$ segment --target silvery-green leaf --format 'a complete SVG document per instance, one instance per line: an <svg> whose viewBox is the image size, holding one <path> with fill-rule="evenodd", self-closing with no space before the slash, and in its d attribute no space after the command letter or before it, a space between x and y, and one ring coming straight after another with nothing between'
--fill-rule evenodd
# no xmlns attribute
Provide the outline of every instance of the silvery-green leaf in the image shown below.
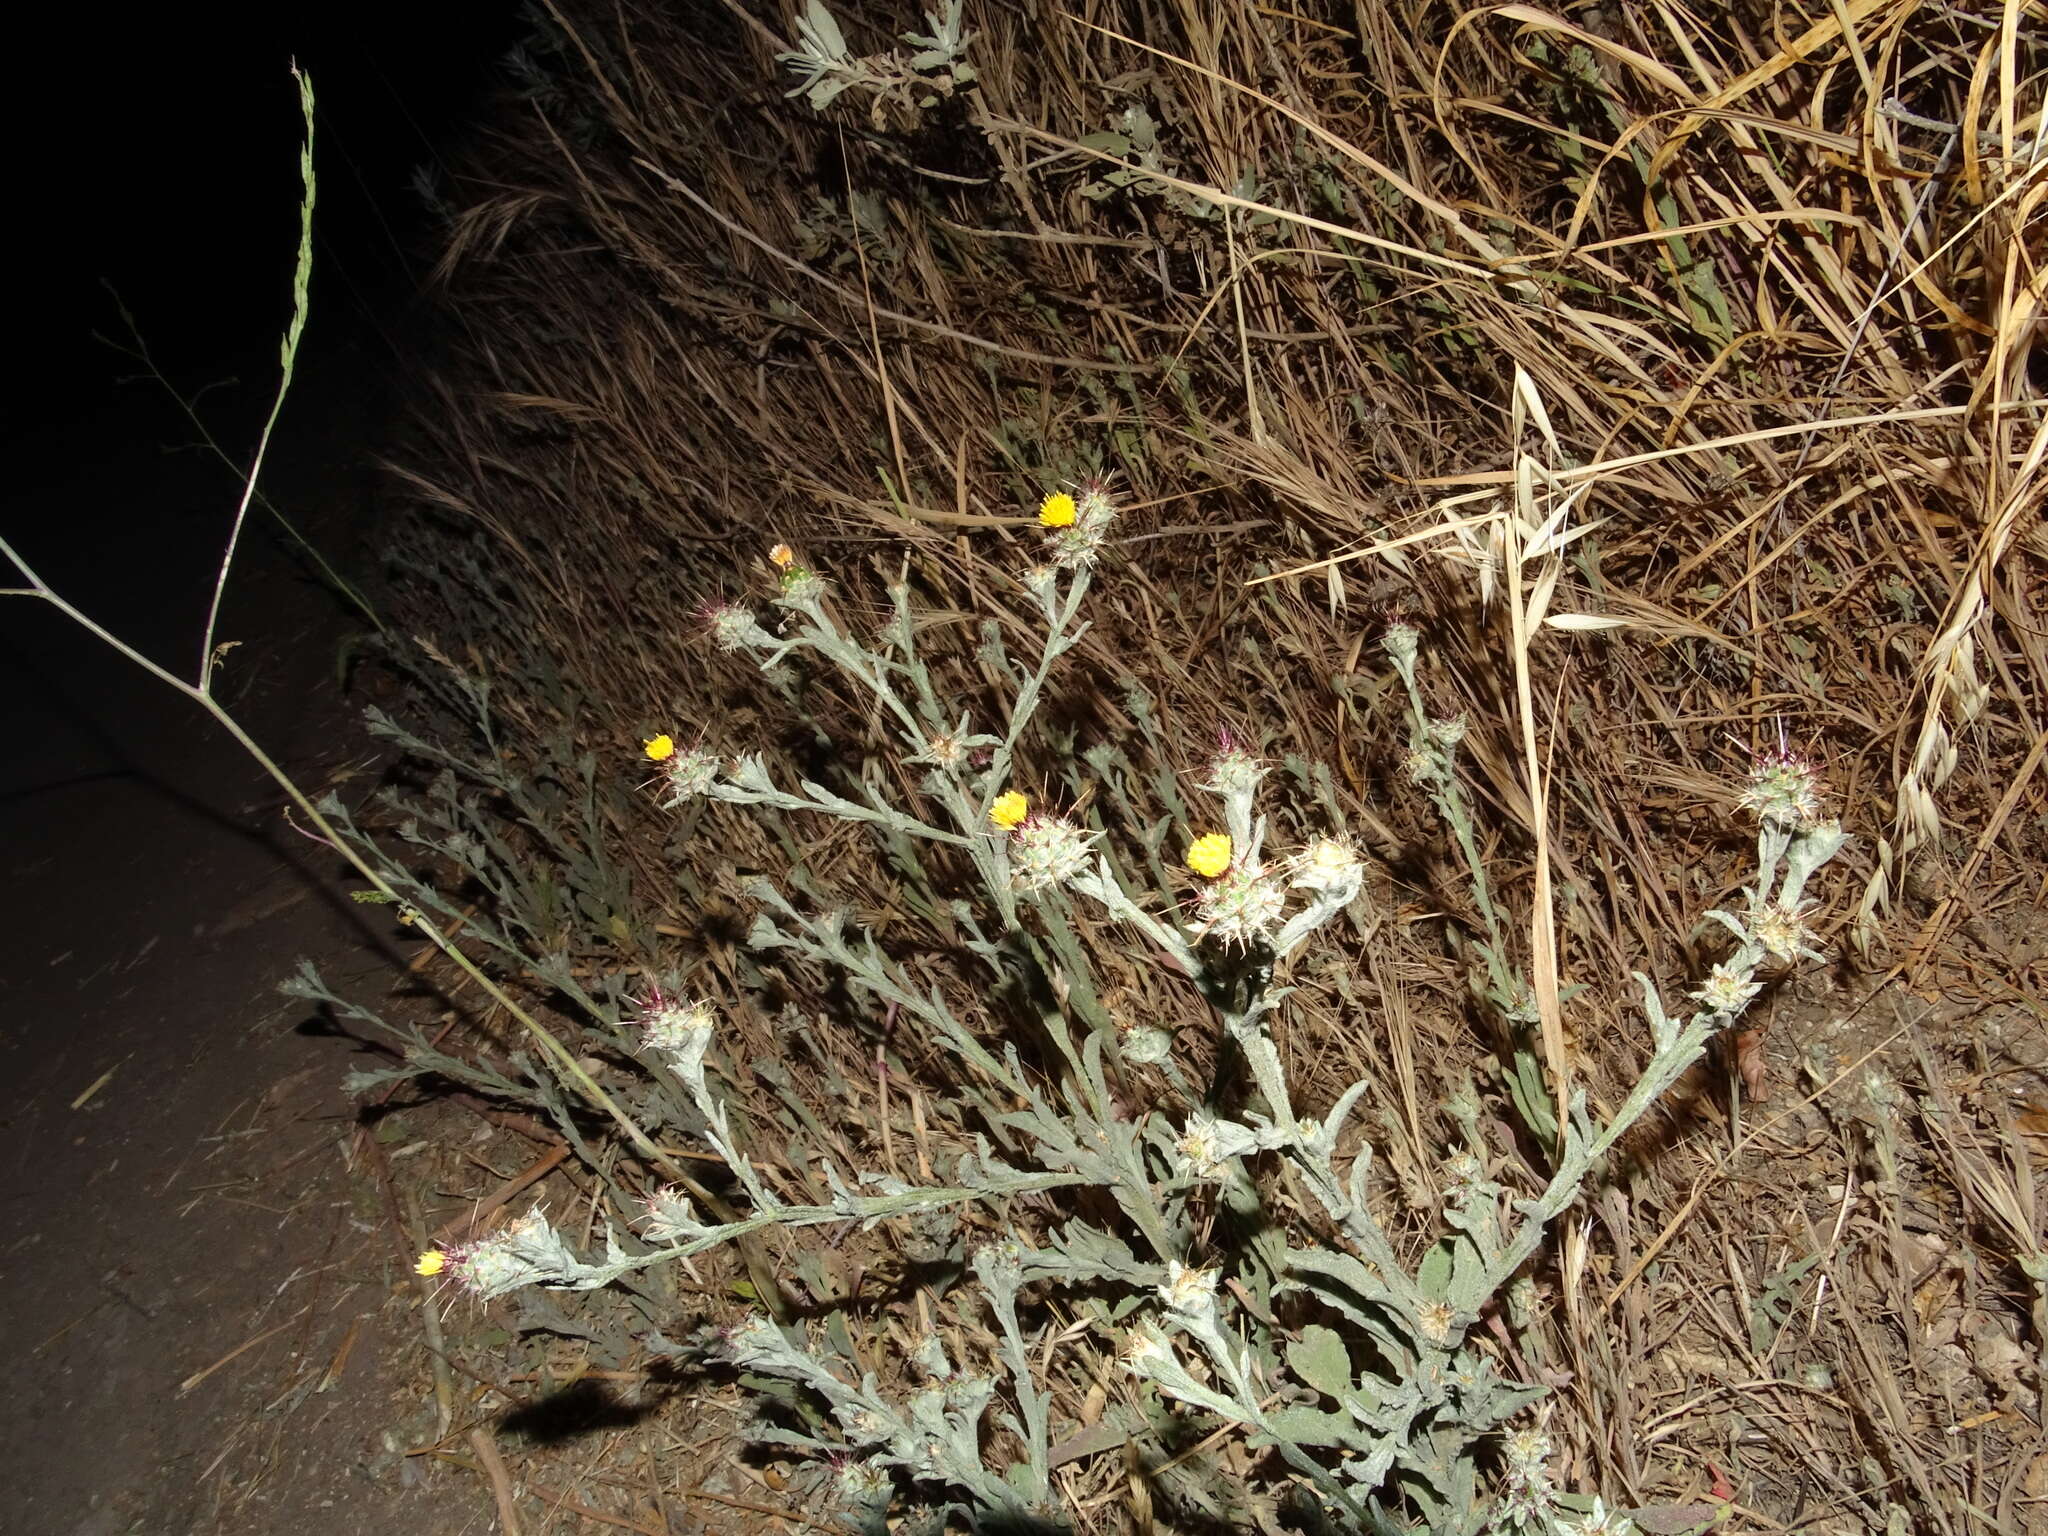
<svg viewBox="0 0 2048 1536"><path fill-rule="evenodd" d="M1300 1380L1327 1396L1341 1399L1353 1386L1353 1370L1350 1358L1342 1339L1333 1329L1320 1325L1308 1325L1298 1339L1287 1344L1285 1353L1288 1366Z"/></svg>

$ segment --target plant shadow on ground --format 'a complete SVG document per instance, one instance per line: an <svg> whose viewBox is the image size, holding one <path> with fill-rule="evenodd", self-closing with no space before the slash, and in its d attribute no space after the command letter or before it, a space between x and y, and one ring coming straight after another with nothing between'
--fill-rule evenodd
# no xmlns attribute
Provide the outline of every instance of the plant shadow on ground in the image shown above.
<svg viewBox="0 0 2048 1536"><path fill-rule="evenodd" d="M657 1414L675 1387L649 1391L637 1402L628 1402L606 1382L584 1378L512 1409L497 1421L500 1432L517 1436L534 1446L557 1446L601 1431L626 1429Z"/></svg>

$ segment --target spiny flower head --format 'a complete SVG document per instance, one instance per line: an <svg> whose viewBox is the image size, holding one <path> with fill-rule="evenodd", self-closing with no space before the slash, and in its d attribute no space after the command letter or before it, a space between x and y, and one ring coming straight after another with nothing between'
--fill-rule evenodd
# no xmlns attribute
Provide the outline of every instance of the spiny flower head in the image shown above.
<svg viewBox="0 0 2048 1536"><path fill-rule="evenodd" d="M1423 729L1432 744L1445 749L1455 748L1463 739L1469 726L1465 715L1431 718Z"/></svg>
<svg viewBox="0 0 2048 1536"><path fill-rule="evenodd" d="M716 1026L716 1014L710 1002L700 999L685 999L667 993L656 985L641 1004L642 1043L648 1048L667 1053L683 1053L698 1043L699 1037L708 1036Z"/></svg>
<svg viewBox="0 0 2048 1536"><path fill-rule="evenodd" d="M654 762L663 762L672 756L677 749L672 737L666 734L660 734L643 741L643 749L647 758Z"/></svg>
<svg viewBox="0 0 2048 1536"><path fill-rule="evenodd" d="M1149 1368L1171 1362L1174 1357L1170 1345L1155 1328L1146 1325L1131 1329L1125 1336L1118 1354L1119 1361L1135 1374L1144 1375Z"/></svg>
<svg viewBox="0 0 2048 1536"><path fill-rule="evenodd" d="M721 762L717 755L706 751L700 745L679 751L672 750L663 761L658 780L664 787L665 796L661 803L668 808L677 808L687 801L707 793L717 777Z"/></svg>
<svg viewBox="0 0 2048 1536"><path fill-rule="evenodd" d="M1618 1508L1609 1509L1601 1496L1596 1494L1587 1513L1576 1521L1553 1517L1553 1528L1558 1536L1636 1536L1638 1528L1630 1514Z"/></svg>
<svg viewBox="0 0 2048 1536"><path fill-rule="evenodd" d="M865 1461L850 1461L839 1469L839 1495L846 1502L865 1505L877 1503L892 1497L894 1486L890 1473L884 1468Z"/></svg>
<svg viewBox="0 0 2048 1536"><path fill-rule="evenodd" d="M1751 922L1751 934L1757 944L1776 959L1788 962L1812 953L1811 942L1814 936L1803 920L1803 912L1780 903L1772 903L1754 916Z"/></svg>
<svg viewBox="0 0 2048 1536"><path fill-rule="evenodd" d="M1064 492L1053 492L1043 498L1038 509L1038 520L1043 527L1053 529L1070 527L1077 521L1078 508L1074 497Z"/></svg>
<svg viewBox="0 0 2048 1536"><path fill-rule="evenodd" d="M1029 815L1013 830L1010 843L1010 858L1013 884L1021 891L1034 892L1065 884L1085 869L1095 836L1085 832L1061 816Z"/></svg>
<svg viewBox="0 0 2048 1536"><path fill-rule="evenodd" d="M1254 791L1269 771L1264 762L1238 744L1229 730L1219 729L1219 751L1209 764L1209 777L1201 784L1202 788L1221 795L1242 794Z"/></svg>
<svg viewBox="0 0 2048 1536"><path fill-rule="evenodd" d="M702 616L720 650L735 652L764 643L773 644L773 637L763 630L752 612L739 604L720 602L707 605L702 611Z"/></svg>
<svg viewBox="0 0 2048 1536"><path fill-rule="evenodd" d="M1761 984L1751 979L1750 973L1724 963L1715 965L1702 985L1691 995L1711 1014L1732 1015L1741 1011L1761 990Z"/></svg>
<svg viewBox="0 0 2048 1536"><path fill-rule="evenodd" d="M1439 753L1424 746L1414 746L1406 750L1402 759L1404 776L1413 784L1426 785L1444 777L1442 762Z"/></svg>
<svg viewBox="0 0 2048 1536"><path fill-rule="evenodd" d="M1506 1464L1511 1472L1525 1477L1533 1473L1547 1474L1554 1447L1551 1438L1541 1426L1526 1426L1505 1436L1502 1447Z"/></svg>
<svg viewBox="0 0 2048 1536"><path fill-rule="evenodd" d="M813 569L797 564L789 564L780 570L778 577L780 595L776 600L779 605L786 607L801 607L816 603L823 596L825 585L823 580Z"/></svg>
<svg viewBox="0 0 2048 1536"><path fill-rule="evenodd" d="M1499 1532L1557 1529L1551 1520L1556 1511L1555 1492L1549 1465L1553 1450L1551 1439L1540 1427L1526 1427L1503 1437L1503 1492L1492 1513L1488 1531Z"/></svg>
<svg viewBox="0 0 2048 1536"><path fill-rule="evenodd" d="M1081 485L1079 497L1056 492L1041 503L1039 522L1048 530L1047 547L1057 567L1080 568L1092 565L1117 512L1100 480L1091 480Z"/></svg>
<svg viewBox="0 0 2048 1536"><path fill-rule="evenodd" d="M774 1323L757 1312L732 1325L715 1331L720 1353L734 1364L743 1367L786 1359L791 1353L790 1346Z"/></svg>
<svg viewBox="0 0 2048 1536"><path fill-rule="evenodd" d="M1292 886L1317 892L1340 890L1357 880L1361 866L1357 852L1348 840L1337 837L1323 837L1312 842L1292 859Z"/></svg>
<svg viewBox="0 0 2048 1536"><path fill-rule="evenodd" d="M1451 1153L1444 1161L1443 1170L1445 1182L1455 1197L1466 1196L1476 1191L1484 1181L1484 1166L1477 1156L1466 1150L1459 1150Z"/></svg>
<svg viewBox="0 0 2048 1536"><path fill-rule="evenodd" d="M1224 1154L1214 1121L1209 1116L1197 1114L1191 1117L1174 1144L1174 1151L1182 1173L1198 1179L1212 1179L1222 1172L1224 1164Z"/></svg>
<svg viewBox="0 0 2048 1536"><path fill-rule="evenodd" d="M1816 764L1801 754L1782 746L1757 754L1737 803L1766 822L1793 829L1805 828L1819 821L1821 812L1821 785Z"/></svg>
<svg viewBox="0 0 2048 1536"><path fill-rule="evenodd" d="M1186 857L1187 867L1198 875L1212 880L1224 874L1231 866L1233 849L1230 837L1223 833L1207 833L1198 837L1190 844Z"/></svg>
<svg viewBox="0 0 2048 1536"><path fill-rule="evenodd" d="M1193 1316L1201 1316L1213 1310L1219 1277L1214 1269L1187 1267L1177 1260L1169 1260L1167 1281L1160 1287L1160 1297L1172 1310Z"/></svg>
<svg viewBox="0 0 2048 1536"><path fill-rule="evenodd" d="M645 1215L641 1218L647 1238L657 1242L685 1240L700 1235L706 1230L699 1221L687 1195L679 1186L669 1185L655 1189L645 1197Z"/></svg>
<svg viewBox="0 0 2048 1536"><path fill-rule="evenodd" d="M1286 897L1280 881L1269 877L1262 865L1239 863L1227 866L1201 890L1197 904L1200 929L1225 944L1248 948L1255 944L1270 941L1281 925Z"/></svg>
<svg viewBox="0 0 2048 1536"><path fill-rule="evenodd" d="M1456 1310L1444 1301L1426 1301L1417 1310L1417 1324L1420 1332L1430 1341L1441 1344L1449 1342L1456 1319Z"/></svg>
<svg viewBox="0 0 2048 1536"><path fill-rule="evenodd" d="M1860 1085L1864 1098L1882 1118L1896 1115L1904 1099L1904 1093L1896 1079L1880 1066L1873 1066L1865 1072Z"/></svg>
<svg viewBox="0 0 2048 1536"><path fill-rule="evenodd" d="M538 1205L490 1235L445 1251L441 1268L467 1290L486 1299L533 1282L550 1271L550 1261L561 1245Z"/></svg>
<svg viewBox="0 0 2048 1536"><path fill-rule="evenodd" d="M884 1418L872 1410L854 1403L843 1402L834 1405L833 1412L847 1433L849 1439L859 1444L872 1444L887 1438L889 1427Z"/></svg>
<svg viewBox="0 0 2048 1536"><path fill-rule="evenodd" d="M988 814L991 822L999 828L1006 830L1015 829L1026 820L1029 814L1029 799L1021 792L1010 790L998 795L992 803Z"/></svg>
<svg viewBox="0 0 2048 1536"><path fill-rule="evenodd" d="M1078 505L1081 518L1085 521L1092 519L1106 520L1115 516L1116 512L1109 495L1107 482L1099 476L1092 476L1082 482L1078 488Z"/></svg>
<svg viewBox="0 0 2048 1536"><path fill-rule="evenodd" d="M1397 666L1405 669L1413 666L1419 653L1420 632L1403 618L1393 618L1382 633L1381 643L1384 650Z"/></svg>

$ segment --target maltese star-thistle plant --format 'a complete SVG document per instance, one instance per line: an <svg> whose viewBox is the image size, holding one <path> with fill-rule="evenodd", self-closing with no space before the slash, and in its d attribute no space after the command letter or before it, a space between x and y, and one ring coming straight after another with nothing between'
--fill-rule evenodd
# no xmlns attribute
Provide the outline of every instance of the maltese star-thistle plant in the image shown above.
<svg viewBox="0 0 2048 1536"><path fill-rule="evenodd" d="M930 1325L871 1333L838 1314L815 1325L757 1317L711 1331L697 1348L780 1387L805 1409L775 1419L772 1443L829 1469L854 1529L883 1536L911 1501L982 1530L1060 1525L1054 1404L1084 1396L1094 1379L1049 1328L1089 1331L1139 1394L1104 1421L1150 1458L1169 1403L1237 1432L1286 1472L1257 1496L1296 1502L1291 1520L1358 1534L1385 1529L1390 1510L1435 1536L1480 1536L1504 1509L1521 1530L1587 1514L1544 1473L1540 1438L1519 1439L1503 1476L1501 1442L1549 1390L1517 1376L1491 1330L1528 1321L1509 1300L1608 1151L1753 1000L1764 957L1804 949L1807 883L1841 846L1840 829L1813 819L1821 796L1779 760L1741 799L1759 818L1758 875L1744 911L1712 914L1738 938L1679 1019L1640 975L1647 1067L1610 1119L1595 1121L1583 1089L1569 1095L1547 1177L1514 1190L1492 1179L1476 1092L1451 1113L1473 1145L1448 1149L1442 1227L1432 1245L1383 1224L1371 1148L1350 1124L1368 1083L1309 1113L1296 1105L1272 1025L1291 992L1273 979L1365 894L1365 861L1341 824L1283 842L1262 804L1268 765L1227 733L1193 789L1215 797L1221 816L1188 816L1185 864L1202 882L1184 922L1156 852L1171 829L1031 800L1012 782L1079 783L1051 753L1072 749L1033 722L1055 667L1086 631L1083 611L1119 514L1099 480L1041 502L1045 554L1013 585L1037 654L1011 655L1012 625L988 625L988 691L943 701L919 654L907 580L890 586L888 615L873 633L855 633L824 603L829 568L777 563L772 630L743 602L709 613L714 642L773 669L797 653L869 701L886 737L874 772L865 745L835 740L843 762L791 785L748 747L654 751L666 806L706 800L764 815L832 818L858 826L958 940L880 940L797 878L755 881L746 953L862 1017L899 1017L952 1063L947 1087L961 1117L952 1152L920 1159L917 1174L859 1166L859 1153L806 1141L800 1179L765 1178L725 1097L729 999L655 987L614 1033L679 1105L690 1135L731 1168L736 1217L702 1215L676 1186L642 1196L633 1253L607 1230L602 1253L581 1254L536 1211L442 1262L454 1280L481 1296L532 1284L591 1290L764 1230L889 1224L964 1255ZM1423 784L1484 877L1456 757L1465 726L1421 713L1421 633L1401 624L1385 647L1415 706L1411 750L1428 759ZM1156 973L1161 1004L1126 1018L1105 1003L1107 974ZM1480 886L1490 977L1511 998L1519 981L1491 892ZM1206 1017L1216 1081L1198 1084L1177 1041L1197 1026L1166 1002ZM956 1358L951 1308L969 1308L988 1347ZM856 1325L875 1350L901 1339L887 1372L851 1348ZM1355 963L1341 945L1326 944L1318 967ZM686 1347L650 1334L658 1354Z"/></svg>

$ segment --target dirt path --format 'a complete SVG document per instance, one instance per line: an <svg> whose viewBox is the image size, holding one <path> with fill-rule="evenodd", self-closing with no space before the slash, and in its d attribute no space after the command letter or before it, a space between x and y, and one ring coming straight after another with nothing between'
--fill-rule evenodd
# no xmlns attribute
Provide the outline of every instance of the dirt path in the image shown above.
<svg viewBox="0 0 2048 1536"><path fill-rule="evenodd" d="M389 921L346 900L333 858L286 826L277 789L192 707L36 603L9 598L0 614L0 1062L0 1348L16 1373L0 1409L0 1531L69 1536L123 1533L485 1531L494 1525L476 1485L402 1453L432 1437L416 1297L391 1220L348 1160L356 1120L337 1087L356 1050L275 989L304 955L353 996L373 996L394 973ZM24 491L0 516L48 578L167 665L192 673L210 577L233 504L233 483L216 463L162 449L190 438L166 404L142 387L104 418L16 449ZM369 766L366 739L334 692L341 615L257 521L229 593L223 692L237 716L312 786L325 787ZM363 448L379 418L374 360L314 337L267 486L330 549L363 534L375 485ZM259 355L243 371L251 386L208 402L245 431L272 364Z"/></svg>

